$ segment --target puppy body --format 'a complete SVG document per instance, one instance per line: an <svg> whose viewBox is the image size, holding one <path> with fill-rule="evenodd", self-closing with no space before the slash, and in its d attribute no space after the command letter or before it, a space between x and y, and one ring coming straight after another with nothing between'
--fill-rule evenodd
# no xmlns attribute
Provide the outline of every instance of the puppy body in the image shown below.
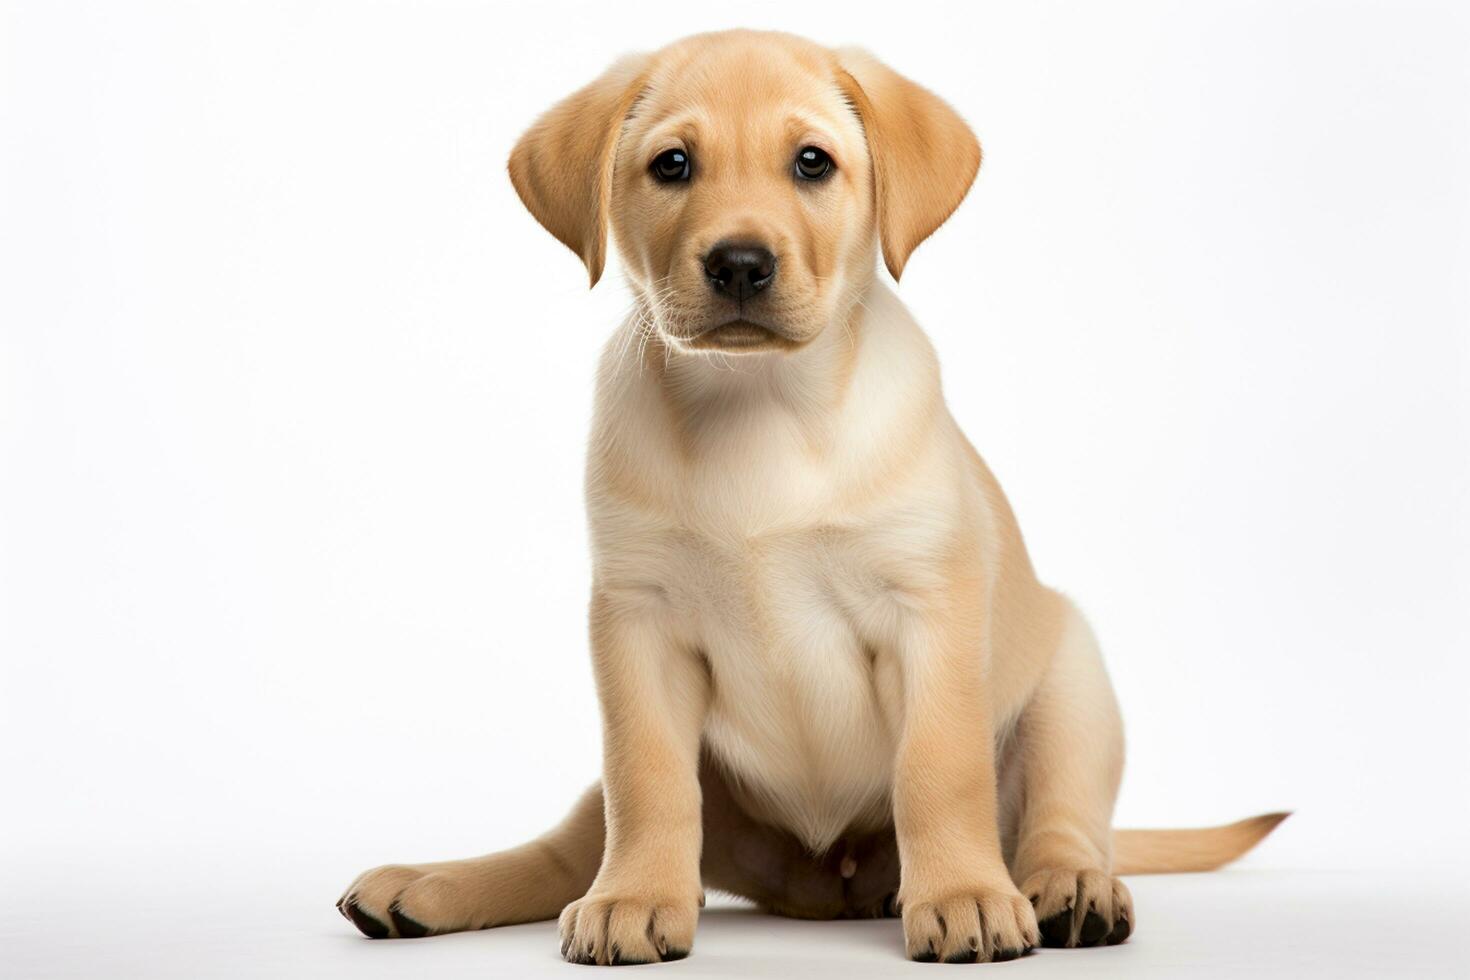
<svg viewBox="0 0 1470 980"><path fill-rule="evenodd" d="M1118 871L1205 869L1237 856L1267 832L1279 816L1208 831L1113 834L1110 821L1123 761L1122 724L1094 636L1070 602L1037 581L1006 497L943 404L936 354L901 302L875 275L878 251L896 278L914 248L958 205L979 166L979 144L949 106L866 56L775 35L736 32L692 38L655 55L627 59L543 117L515 149L510 174L531 212L600 276L610 222L637 304L603 354L586 484L594 560L590 643L604 719L604 777L559 828L520 849L465 861L373 869L350 886L339 907L370 936L421 935L560 915L563 955L587 963L671 960L689 951L705 884L751 898L775 912L812 917L901 914L909 956L950 961L1008 959L1035 945L1096 945L1126 940L1134 912Z"/></svg>
<svg viewBox="0 0 1470 980"><path fill-rule="evenodd" d="M641 620L691 651L709 677L703 738L743 792L747 806L822 853L850 828L870 829L890 823L892 781L909 675L940 676L949 668L934 645L915 639L935 603L973 604L995 651L983 661L978 650L955 666L988 690L998 736L1010 731L1054 655L1071 611L1065 601L1036 582L1005 497L944 406L934 350L892 291L874 281L846 325L794 354L736 360L666 357L656 339L633 364L626 353L638 320L628 322L604 354L588 482L598 592L611 614ZM990 738L963 719L945 720L957 735ZM1116 717L1104 684L1102 717ZM1106 767L1116 774L1121 763L1116 746ZM978 608L1000 586L1004 599Z"/></svg>

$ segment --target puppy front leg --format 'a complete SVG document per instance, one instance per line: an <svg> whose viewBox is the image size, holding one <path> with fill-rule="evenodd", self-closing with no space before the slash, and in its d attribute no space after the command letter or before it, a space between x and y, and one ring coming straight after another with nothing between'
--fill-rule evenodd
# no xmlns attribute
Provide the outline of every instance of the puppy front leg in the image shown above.
<svg viewBox="0 0 1470 980"><path fill-rule="evenodd" d="M700 738L709 697L708 676L693 649L676 638L644 595L628 598L601 590L594 596L591 612L591 645L603 717L606 842L601 867L586 896L566 907L559 921L563 956L572 962L618 965L684 958L691 948L700 904L701 796L698 775Z"/></svg>
<svg viewBox="0 0 1470 980"><path fill-rule="evenodd" d="M919 961L969 962L1013 959L1040 942L1032 905L1017 891L1004 862L999 838L993 723L985 685L985 633L976 610L967 610L911 626L899 652L905 668L904 717L894 781L894 815L901 865L900 901L908 956Z"/></svg>

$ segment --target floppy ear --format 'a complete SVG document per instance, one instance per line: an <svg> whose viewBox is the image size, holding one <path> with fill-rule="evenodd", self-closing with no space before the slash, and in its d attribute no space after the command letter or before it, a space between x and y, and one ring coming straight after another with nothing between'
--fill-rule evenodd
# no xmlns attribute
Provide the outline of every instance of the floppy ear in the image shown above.
<svg viewBox="0 0 1470 980"><path fill-rule="evenodd" d="M604 267L613 164L621 127L641 91L651 59L644 54L622 58L596 80L563 100L542 116L518 141L507 164L511 180L524 205L544 228L583 259L593 286L598 282Z"/></svg>
<svg viewBox="0 0 1470 980"><path fill-rule="evenodd" d="M943 100L858 49L839 50L839 79L862 119L874 168L877 218L885 264L896 281L900 276L911 252L943 223L961 202L976 176L982 155L978 141L963 119Z"/></svg>

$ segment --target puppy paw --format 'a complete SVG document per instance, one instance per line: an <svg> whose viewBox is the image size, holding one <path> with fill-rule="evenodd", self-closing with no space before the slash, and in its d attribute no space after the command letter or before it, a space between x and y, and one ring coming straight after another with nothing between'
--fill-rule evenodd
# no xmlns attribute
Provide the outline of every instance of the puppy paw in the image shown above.
<svg viewBox="0 0 1470 980"><path fill-rule="evenodd" d="M475 920L480 904L470 876L447 869L434 870L408 865L389 865L370 870L359 876L337 902L337 909L365 935L373 939L417 937L486 927L487 923Z"/></svg>
<svg viewBox="0 0 1470 980"><path fill-rule="evenodd" d="M1011 960L1023 955L1039 943L1037 923L1031 905L1012 888L990 888L978 887L933 900L903 900L902 915L907 955L914 961L924 962L967 963Z"/></svg>
<svg viewBox="0 0 1470 980"><path fill-rule="evenodd" d="M601 965L631 965L683 959L691 951L698 914L699 901L668 901L644 897L592 893L568 905L559 918L561 953L570 962Z"/></svg>
<svg viewBox="0 0 1470 980"><path fill-rule="evenodd" d="M1119 879L1097 869L1049 869L1030 875L1023 884L1022 891L1033 903L1041 934L1042 944L1047 947L1083 947L1120 944L1128 938L1133 928L1134 916L1131 894Z"/></svg>

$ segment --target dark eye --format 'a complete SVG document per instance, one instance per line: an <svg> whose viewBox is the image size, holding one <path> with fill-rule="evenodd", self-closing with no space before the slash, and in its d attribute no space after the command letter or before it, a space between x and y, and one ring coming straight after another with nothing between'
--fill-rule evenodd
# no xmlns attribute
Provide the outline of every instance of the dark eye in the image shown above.
<svg viewBox="0 0 1470 980"><path fill-rule="evenodd" d="M796 158L796 171L799 178L812 181L821 180L829 174L833 167L833 162L830 156L824 151L816 147L810 146L801 149Z"/></svg>
<svg viewBox="0 0 1470 980"><path fill-rule="evenodd" d="M653 160L650 169L654 177L661 182L687 181L690 176L690 157L681 149L670 149L660 154Z"/></svg>

